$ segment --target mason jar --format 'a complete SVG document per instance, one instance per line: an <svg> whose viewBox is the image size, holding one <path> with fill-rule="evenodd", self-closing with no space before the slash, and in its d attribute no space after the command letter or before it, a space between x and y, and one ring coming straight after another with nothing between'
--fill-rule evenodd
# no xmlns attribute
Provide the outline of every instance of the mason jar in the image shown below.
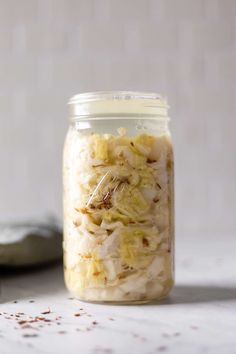
<svg viewBox="0 0 236 354"><path fill-rule="evenodd" d="M63 179L64 189L64 267L65 283L72 294L82 300L94 302L133 303L142 303L164 298L173 286L174 270L174 224L173 153L170 132L168 126L168 106L166 100L158 94L127 91L80 93L69 100L69 116L70 124L64 147Z"/></svg>

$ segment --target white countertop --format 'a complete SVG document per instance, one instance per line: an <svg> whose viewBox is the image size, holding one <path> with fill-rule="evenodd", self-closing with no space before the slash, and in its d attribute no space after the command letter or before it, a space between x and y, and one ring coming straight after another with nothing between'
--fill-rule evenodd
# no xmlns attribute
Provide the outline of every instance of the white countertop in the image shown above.
<svg viewBox="0 0 236 354"><path fill-rule="evenodd" d="M190 354L201 353L223 354L236 353L236 237L219 235L209 237L197 235L193 237L179 237L177 244L176 277L176 285L170 297L161 303L155 304L128 306L103 305L84 303L70 297L64 286L63 281L62 266L56 266L31 272L11 275L1 274L0 313L0 354L23 354L50 353L113 354L117 353L124 354L143 354L166 353ZM27 324L18 324L19 320L23 320L30 317L40 316L46 319L31 323L29 329ZM52 313L42 315L49 307ZM25 313L17 318L16 313ZM47 323L48 318L53 321ZM80 312L80 316L74 315Z"/></svg>

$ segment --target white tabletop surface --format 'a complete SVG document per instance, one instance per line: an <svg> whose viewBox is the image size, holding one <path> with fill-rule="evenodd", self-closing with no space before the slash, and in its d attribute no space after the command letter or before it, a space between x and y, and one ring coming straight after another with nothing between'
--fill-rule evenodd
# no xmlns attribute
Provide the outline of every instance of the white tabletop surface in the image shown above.
<svg viewBox="0 0 236 354"><path fill-rule="evenodd" d="M177 242L176 273L176 285L170 297L161 303L157 304L126 306L103 305L84 303L72 298L65 288L63 282L62 266L56 266L31 272L10 275L1 272L0 337L0 354L34 354L38 353L99 354L134 354L174 353L185 354L205 353L220 354L236 353L236 237L228 235L205 236L197 235L193 237L179 237ZM45 318L29 324L21 322L31 317L32 321L37 315ZM46 314L41 314L49 309L52 313ZM81 316L74 316L77 312Z"/></svg>

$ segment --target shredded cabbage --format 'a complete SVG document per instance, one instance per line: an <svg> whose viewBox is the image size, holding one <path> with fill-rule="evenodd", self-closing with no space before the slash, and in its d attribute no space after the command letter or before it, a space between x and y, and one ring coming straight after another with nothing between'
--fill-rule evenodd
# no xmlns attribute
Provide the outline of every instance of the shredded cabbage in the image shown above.
<svg viewBox="0 0 236 354"><path fill-rule="evenodd" d="M93 134L87 135L73 131L68 135L65 151L66 155L64 165L64 188L65 238L63 247L65 255L65 280L70 290L81 299L95 301L122 301L151 299L164 296L172 284L172 236L173 224L172 210L173 206L172 189L173 174L172 149L168 136L155 137L147 134L143 134L131 137L127 136L125 130L120 130L120 136Z"/></svg>

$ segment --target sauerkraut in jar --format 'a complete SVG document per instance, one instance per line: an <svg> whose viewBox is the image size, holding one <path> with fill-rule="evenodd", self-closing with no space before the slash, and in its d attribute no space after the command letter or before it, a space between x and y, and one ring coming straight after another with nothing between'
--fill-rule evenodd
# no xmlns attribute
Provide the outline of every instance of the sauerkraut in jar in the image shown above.
<svg viewBox="0 0 236 354"><path fill-rule="evenodd" d="M68 288L79 299L87 301L104 302L140 303L161 299L168 294L173 284L174 240L174 232L173 155L170 134L168 127L167 102L160 96L153 93L123 92L101 92L75 95L69 102L70 116L70 127L65 141L63 174L64 192L64 267L65 281Z"/></svg>

